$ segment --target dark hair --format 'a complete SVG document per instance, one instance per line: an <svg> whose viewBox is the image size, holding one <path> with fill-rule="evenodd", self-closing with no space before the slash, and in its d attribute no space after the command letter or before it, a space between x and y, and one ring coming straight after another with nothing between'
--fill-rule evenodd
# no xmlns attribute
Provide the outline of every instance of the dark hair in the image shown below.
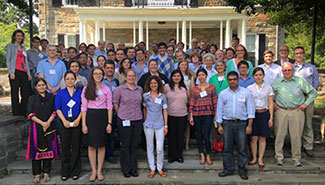
<svg viewBox="0 0 325 185"><path fill-rule="evenodd" d="M131 49L135 50L135 48L133 47L129 47L128 49L127 47L127 52Z"/></svg>
<svg viewBox="0 0 325 185"><path fill-rule="evenodd" d="M94 79L93 76L94 71L97 69L102 71L103 76L104 78L104 73L103 69L97 66L93 68L89 76L88 81L87 88L86 86L85 93L85 98L88 100L95 100L97 96L96 91L96 84ZM103 81L103 78L102 79Z"/></svg>
<svg viewBox="0 0 325 185"><path fill-rule="evenodd" d="M72 74L76 80L77 77L76 74L70 70L68 70L64 75L64 80L68 74Z"/></svg>
<svg viewBox="0 0 325 185"><path fill-rule="evenodd" d="M305 51L304 47L300 46L297 47L296 48L295 46L294 51L297 49L302 49L305 53Z"/></svg>
<svg viewBox="0 0 325 185"><path fill-rule="evenodd" d="M125 56L126 54L126 53L125 49L120 49L120 48L116 50L116 53L121 50L121 52L122 50Z"/></svg>
<svg viewBox="0 0 325 185"><path fill-rule="evenodd" d="M180 90L182 86L184 88L187 90L187 88L184 82L184 76L183 76L181 71L179 69L175 69L177 70L172 71L170 78L170 80L169 85L171 90L174 91L175 84L173 80L172 81L172 77L176 74L179 73L181 77L181 80L179 84Z"/></svg>
<svg viewBox="0 0 325 185"><path fill-rule="evenodd" d="M174 53L175 49L174 46L170 45L168 45L167 48L167 50L170 46L173 50Z"/></svg>
<svg viewBox="0 0 325 185"><path fill-rule="evenodd" d="M204 52L209 53L209 51L205 49L206 50L201 50L200 55Z"/></svg>
<svg viewBox="0 0 325 185"><path fill-rule="evenodd" d="M216 44L211 44L209 47L209 53L211 48L211 47L215 47L215 48L217 52L218 48Z"/></svg>
<svg viewBox="0 0 325 185"><path fill-rule="evenodd" d="M87 51L90 47L94 47L96 50L96 46L93 44L89 44L87 47Z"/></svg>
<svg viewBox="0 0 325 185"><path fill-rule="evenodd" d="M161 48L159 47L164 46L167 50L167 44L163 42L161 42L158 44L158 48Z"/></svg>
<svg viewBox="0 0 325 185"><path fill-rule="evenodd" d="M78 48L80 51L80 46L83 45L84 45L87 50L87 46L84 42L80 44L79 44Z"/></svg>
<svg viewBox="0 0 325 185"><path fill-rule="evenodd" d="M177 45L183 45L184 48L184 43L182 42L178 42Z"/></svg>
<svg viewBox="0 0 325 185"><path fill-rule="evenodd" d="M237 68L238 68L242 65L246 65L249 69L249 65L247 61L241 60L243 61L241 61L237 64Z"/></svg>
<svg viewBox="0 0 325 185"><path fill-rule="evenodd" d="M129 70L130 68L131 70L131 60L127 57L128 58L124 58L119 65L119 72L120 74L124 74L126 76L127 71L123 68L123 63L127 60L129 60L130 64Z"/></svg>
<svg viewBox="0 0 325 185"><path fill-rule="evenodd" d="M87 58L88 54L84 52L82 52L78 54L76 58L77 59L78 59L82 56L80 55L85 55Z"/></svg>
<svg viewBox="0 0 325 185"><path fill-rule="evenodd" d="M109 52L113 52L116 56L116 51L113 49L109 49L108 51L107 49L107 55Z"/></svg>
<svg viewBox="0 0 325 185"><path fill-rule="evenodd" d="M115 49L115 47L113 43L111 42L107 44L106 47L106 49L108 45L112 45L112 48Z"/></svg>
<svg viewBox="0 0 325 185"><path fill-rule="evenodd" d="M107 65L114 65L114 69L115 67L115 62L111 60L106 60L104 64L104 69L106 66Z"/></svg>
<svg viewBox="0 0 325 185"><path fill-rule="evenodd" d="M20 44L23 44L24 43L25 35L23 31L19 29L17 30L15 30L12 35L11 39L11 43L15 43L15 38L17 33L21 33L23 35L23 39Z"/></svg>
<svg viewBox="0 0 325 185"><path fill-rule="evenodd" d="M196 73L197 78L200 71L201 72L205 73L206 77L208 74L206 70L207 69L202 68L199 68Z"/></svg>
<svg viewBox="0 0 325 185"><path fill-rule="evenodd" d="M145 51L141 48L137 49L135 52L136 54L139 50L140 51L144 54L145 54Z"/></svg>
<svg viewBox="0 0 325 185"><path fill-rule="evenodd" d="M45 43L49 44L49 41L46 39L41 39L40 43L41 42L42 43L43 42L47 42Z"/></svg>
<svg viewBox="0 0 325 185"><path fill-rule="evenodd" d="M33 42L36 40L40 41L41 40L38 36L34 36L32 39L32 43Z"/></svg>
<svg viewBox="0 0 325 185"><path fill-rule="evenodd" d="M89 67L92 68L94 67L93 62L93 58L89 56L87 56L87 60L90 59L91 63Z"/></svg>
<svg viewBox="0 0 325 185"><path fill-rule="evenodd" d="M263 53L264 57L266 54L271 54L273 58L274 54L272 51L268 50Z"/></svg>
<svg viewBox="0 0 325 185"><path fill-rule="evenodd" d="M106 60L106 59L104 55L99 55L96 60L98 63L98 61L100 57L104 58L105 62Z"/></svg>
<svg viewBox="0 0 325 185"><path fill-rule="evenodd" d="M152 58L153 59L149 60L148 65L149 66L152 61L156 62L158 66L158 61L157 60Z"/></svg>
<svg viewBox="0 0 325 185"><path fill-rule="evenodd" d="M174 38L170 38L172 39L169 39L169 44L171 41L175 41L176 44L176 40Z"/></svg>
<svg viewBox="0 0 325 185"><path fill-rule="evenodd" d="M185 52L181 50L177 50L175 54L179 53L180 51L184 56L185 58L186 54Z"/></svg>
<svg viewBox="0 0 325 185"><path fill-rule="evenodd" d="M234 49L230 47L226 49L226 54L228 51L232 51L235 56L236 54L236 53Z"/></svg>
<svg viewBox="0 0 325 185"><path fill-rule="evenodd" d="M62 57L62 52L59 50L55 51L60 54Z"/></svg>
<svg viewBox="0 0 325 185"><path fill-rule="evenodd" d="M265 74L264 69L260 67L256 67L253 71L253 77L258 71L262 71L262 72L265 77Z"/></svg>
<svg viewBox="0 0 325 185"><path fill-rule="evenodd" d="M72 63L77 63L79 67L80 68L81 68L81 65L79 61L75 59L72 59L68 64L68 68L70 71ZM79 69L79 70L80 70L81 69Z"/></svg>
<svg viewBox="0 0 325 185"><path fill-rule="evenodd" d="M145 46L145 42L143 41L142 41L137 44L139 45L140 44L144 44Z"/></svg>
<svg viewBox="0 0 325 185"><path fill-rule="evenodd" d="M69 47L67 51L69 52L69 50L74 50L77 54L78 52L78 50L74 47Z"/></svg>
<svg viewBox="0 0 325 185"><path fill-rule="evenodd" d="M41 81L45 83L47 89L47 83L45 79L43 78L36 78L34 84L33 85L33 89L35 93L37 91L35 87L36 87L37 84Z"/></svg>
<svg viewBox="0 0 325 185"><path fill-rule="evenodd" d="M246 48L244 48L246 47L240 44L238 46L237 44L236 51L238 47L243 47L245 54L244 53L244 58L245 60L249 60L249 56Z"/></svg>
<svg viewBox="0 0 325 185"><path fill-rule="evenodd" d="M239 78L239 76L237 72L235 71L230 71L227 75L227 79L229 79L229 76L237 76L235 77Z"/></svg>
<svg viewBox="0 0 325 185"><path fill-rule="evenodd" d="M58 48L61 44L62 45L65 47L65 45L61 42L59 42L58 44Z"/></svg>
<svg viewBox="0 0 325 185"><path fill-rule="evenodd" d="M237 40L239 44L240 40L238 37L233 37L232 40Z"/></svg>
<svg viewBox="0 0 325 185"><path fill-rule="evenodd" d="M160 77L153 75L151 76L147 79L145 83L144 90L145 92L149 92L151 90L150 86L150 82L153 80L157 80L156 81L158 84L158 92L160 93L164 93L164 87L162 83L162 79L161 81Z"/></svg>

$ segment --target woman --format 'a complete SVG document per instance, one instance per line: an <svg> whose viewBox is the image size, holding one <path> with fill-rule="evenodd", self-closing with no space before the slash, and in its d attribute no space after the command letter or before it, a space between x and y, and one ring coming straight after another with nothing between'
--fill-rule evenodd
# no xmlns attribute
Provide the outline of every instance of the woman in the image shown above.
<svg viewBox="0 0 325 185"><path fill-rule="evenodd" d="M209 53L214 54L212 55L216 55L216 50L217 52L218 48L215 44L211 44L209 48Z"/></svg>
<svg viewBox="0 0 325 185"><path fill-rule="evenodd" d="M80 125L81 113L80 109L81 103L81 96L82 90L75 88L75 85L77 77L75 73L69 70L64 76L64 80L67 87L63 89L59 90L55 97L55 109L57 114L60 119L58 119L58 126L60 134L62 151L61 172L61 180L64 181L68 179L71 176L73 180L78 180L81 170L80 140L81 136L81 123Z"/></svg>
<svg viewBox="0 0 325 185"><path fill-rule="evenodd" d="M11 39L11 43L6 46L6 63L9 73L9 78L11 93L11 100L12 112L13 116L26 116L26 110L27 106L28 98L30 94L30 82L32 78L30 74L30 70L28 61L26 48L22 44L24 43L25 33L21 30L17 30L13 32ZM21 101L19 98L19 92L20 93Z"/></svg>
<svg viewBox="0 0 325 185"><path fill-rule="evenodd" d="M253 70L253 66L249 59L248 53L246 49L243 45L239 44L236 48L236 58L235 58L228 60L227 64L226 73L227 74L231 71L236 71L239 75L239 72L237 68L238 63L243 60L248 62L249 66L249 69L248 76L252 76Z"/></svg>
<svg viewBox="0 0 325 185"><path fill-rule="evenodd" d="M87 87L87 83L88 83L86 78L80 75L79 74L80 66L81 68L79 61L75 60L73 60L69 63L68 68L68 69L74 73L76 77L75 86L75 88L80 89L82 90L86 85ZM63 78L60 83L60 89L63 89L67 87L65 81L65 79Z"/></svg>
<svg viewBox="0 0 325 185"><path fill-rule="evenodd" d="M131 176L136 177L138 176L137 169L137 154L138 146L141 136L142 129L143 117L141 106L142 100L142 95L143 91L141 87L136 85L136 72L131 69L127 71L126 79L126 83L118 87L114 91L114 99L113 97L114 108L117 113L117 126L120 137L121 144L120 157L120 162L121 168L125 178L129 178Z"/></svg>
<svg viewBox="0 0 325 185"><path fill-rule="evenodd" d="M147 177L149 178L153 178L155 174L157 167L158 173L161 177L165 177L168 175L162 171L163 167L164 149L163 150L164 144L164 138L168 131L167 120L168 113L167 112L167 102L166 95L162 93L164 93L164 88L162 82L158 76L150 76L145 85L145 92L143 95L143 106L144 122L143 126L146 139L147 150L147 154L149 166L151 170ZM155 166L154 145L154 136L156 139L157 164Z"/></svg>
<svg viewBox="0 0 325 185"><path fill-rule="evenodd" d="M200 55L200 57L203 64L203 56L207 54L208 52L209 54L208 50L201 50Z"/></svg>
<svg viewBox="0 0 325 185"><path fill-rule="evenodd" d="M168 105L168 129L169 127L168 136L168 162L171 163L175 161L182 163L185 162L182 155L184 143L183 139L184 137L184 131L187 124L187 116L188 90L184 82L184 79L181 70L174 70L171 75L170 83L165 85L167 99ZM187 145L188 147L188 142Z"/></svg>
<svg viewBox="0 0 325 185"><path fill-rule="evenodd" d="M114 74L114 77L118 80L120 84L124 84L125 83L126 73L131 67L131 63L129 58L124 58L121 62L121 63L119 67L119 71Z"/></svg>
<svg viewBox="0 0 325 185"><path fill-rule="evenodd" d="M200 60L200 56L197 52L193 52L190 56L191 62L193 65L192 65L193 67L191 69L195 74L199 68L201 68Z"/></svg>
<svg viewBox="0 0 325 185"><path fill-rule="evenodd" d="M83 53L81 52L87 53L87 45L85 43L81 43L78 48L79 49L79 53Z"/></svg>
<svg viewBox="0 0 325 185"><path fill-rule="evenodd" d="M104 64L106 60L105 56L101 55L100 54L97 58L97 63L100 68L104 69Z"/></svg>
<svg viewBox="0 0 325 185"><path fill-rule="evenodd" d="M255 118L253 122L251 138L251 145L252 155L253 159L249 163L249 165L254 165L257 161L259 168L263 168L266 166L263 162L263 158L266 146L266 139L270 134L270 129L273 125L273 99L274 93L271 86L264 84L263 79L265 75L263 68L258 67L253 70L253 76L255 80L255 83L247 87L250 91L255 101L255 105L256 109ZM256 156L257 152L257 140L259 143L259 154L258 161Z"/></svg>
<svg viewBox="0 0 325 185"><path fill-rule="evenodd" d="M48 182L50 180L51 164L52 159L56 159L60 155L58 141L57 143L56 127L53 121L56 116L54 109L54 96L46 91L47 87L46 81L42 78L36 78L34 86L35 90L35 94L29 97L27 109L28 117L31 121L29 129L28 143L26 155L26 160L32 160L32 169L34 177L33 182L36 183L40 183L40 176L43 171L44 174L44 182Z"/></svg>
<svg viewBox="0 0 325 185"><path fill-rule="evenodd" d="M227 48L225 53L226 53L225 57L225 61L228 61L236 57L235 50L234 49L230 47L231 48Z"/></svg>
<svg viewBox="0 0 325 185"><path fill-rule="evenodd" d="M197 143L199 152L201 157L200 164L205 164L205 159L206 161L208 165L212 165L213 163L210 158L211 150L210 133L212 124L215 119L215 116L217 104L217 99L215 87L214 85L206 83L207 76L208 74L206 70L202 68L197 71L197 76L199 80L200 84L192 88L191 92L189 112L190 112L190 124L195 126ZM203 139L205 146L206 158L205 158L203 144Z"/></svg>
<svg viewBox="0 0 325 185"><path fill-rule="evenodd" d="M93 62L93 58L90 56L88 56L87 59L87 63L86 64L88 67L93 68L94 66Z"/></svg>
<svg viewBox="0 0 325 185"><path fill-rule="evenodd" d="M123 49L117 49L116 54L116 60L117 64L116 67L119 67L121 62L122 62L122 61L126 56L125 50Z"/></svg>
<svg viewBox="0 0 325 185"><path fill-rule="evenodd" d="M207 74L206 83L208 83L211 77L215 75L216 73L217 75L217 72L214 67L215 61L215 56L209 53L203 56L204 65L205 70L206 69ZM197 84L199 81L200 80L197 80Z"/></svg>
<svg viewBox="0 0 325 185"><path fill-rule="evenodd" d="M215 67L217 71L217 74L211 77L209 81L209 84L213 84L216 88L216 90L217 96L218 96L220 92L227 88L229 86L227 81L227 77L225 73L226 67L226 63L222 60L217 60L216 63Z"/></svg>
<svg viewBox="0 0 325 185"><path fill-rule="evenodd" d="M105 180L102 172L102 168L104 160L105 154L105 147L108 141L108 134L111 133L112 113L112 94L110 89L105 85L101 83L103 79L104 75L103 69L98 66L91 71L87 87L84 88L82 92L82 104L81 108L82 114L82 130L83 134L86 134L86 142L88 146L88 157L91 165L92 173L88 180L93 183L96 179L96 176L99 181ZM96 168L96 157L97 159L97 171Z"/></svg>
<svg viewBox="0 0 325 185"><path fill-rule="evenodd" d="M169 84L169 81L167 77L163 74L159 72L158 71L158 63L155 59L151 59L148 64L148 66L149 72L142 75L138 82L138 85L142 87L143 89L145 85L145 83L149 77L154 75L160 77L161 80L163 85L167 84L168 82Z"/></svg>

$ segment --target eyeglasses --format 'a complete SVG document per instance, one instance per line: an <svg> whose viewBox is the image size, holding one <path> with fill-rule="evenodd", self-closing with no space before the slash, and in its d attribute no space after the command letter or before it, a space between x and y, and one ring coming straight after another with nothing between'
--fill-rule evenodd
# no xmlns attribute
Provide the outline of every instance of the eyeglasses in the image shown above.
<svg viewBox="0 0 325 185"><path fill-rule="evenodd" d="M228 77L228 81L237 81L238 79L239 78L229 79Z"/></svg>
<svg viewBox="0 0 325 185"><path fill-rule="evenodd" d="M294 55L301 55L306 54L304 52L300 52L298 53L294 53Z"/></svg>
<svg viewBox="0 0 325 185"><path fill-rule="evenodd" d="M281 49L278 51L283 52L288 52L290 50L285 49Z"/></svg>

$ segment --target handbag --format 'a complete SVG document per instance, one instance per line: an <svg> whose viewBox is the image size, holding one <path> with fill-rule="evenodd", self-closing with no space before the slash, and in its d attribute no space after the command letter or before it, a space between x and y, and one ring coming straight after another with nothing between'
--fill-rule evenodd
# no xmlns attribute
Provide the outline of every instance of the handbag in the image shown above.
<svg viewBox="0 0 325 185"><path fill-rule="evenodd" d="M213 149L214 150L218 152L223 152L224 148L224 142L216 140L218 139L216 137L213 141L212 147Z"/></svg>

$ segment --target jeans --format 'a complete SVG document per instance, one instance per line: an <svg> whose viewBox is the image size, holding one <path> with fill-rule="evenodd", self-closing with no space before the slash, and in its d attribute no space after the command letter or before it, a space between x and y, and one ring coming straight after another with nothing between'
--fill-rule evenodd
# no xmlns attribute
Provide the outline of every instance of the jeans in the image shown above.
<svg viewBox="0 0 325 185"><path fill-rule="evenodd" d="M238 158L237 163L239 172L245 171L245 167L248 161L248 157L246 149L247 143L246 131L247 121L244 121L236 122L224 120L222 124L224 131L223 138L224 136L224 144L223 161L224 171L230 173L234 172L234 156L233 152L235 143L237 144L238 152Z"/></svg>
<svg viewBox="0 0 325 185"><path fill-rule="evenodd" d="M112 130L110 134L109 135L109 140L107 145L106 148L105 158L108 159L109 157L113 157L114 146L115 142L115 133L117 129L116 122L117 118L116 113L117 112L113 111L113 115L111 127L112 127Z"/></svg>
<svg viewBox="0 0 325 185"><path fill-rule="evenodd" d="M211 115L207 116L195 116L193 117L194 121L194 128L195 126L197 144L199 153L204 153L203 142L204 139L205 151L206 149L206 154L209 155L211 154L211 147L210 136L211 128L213 120L213 116Z"/></svg>

